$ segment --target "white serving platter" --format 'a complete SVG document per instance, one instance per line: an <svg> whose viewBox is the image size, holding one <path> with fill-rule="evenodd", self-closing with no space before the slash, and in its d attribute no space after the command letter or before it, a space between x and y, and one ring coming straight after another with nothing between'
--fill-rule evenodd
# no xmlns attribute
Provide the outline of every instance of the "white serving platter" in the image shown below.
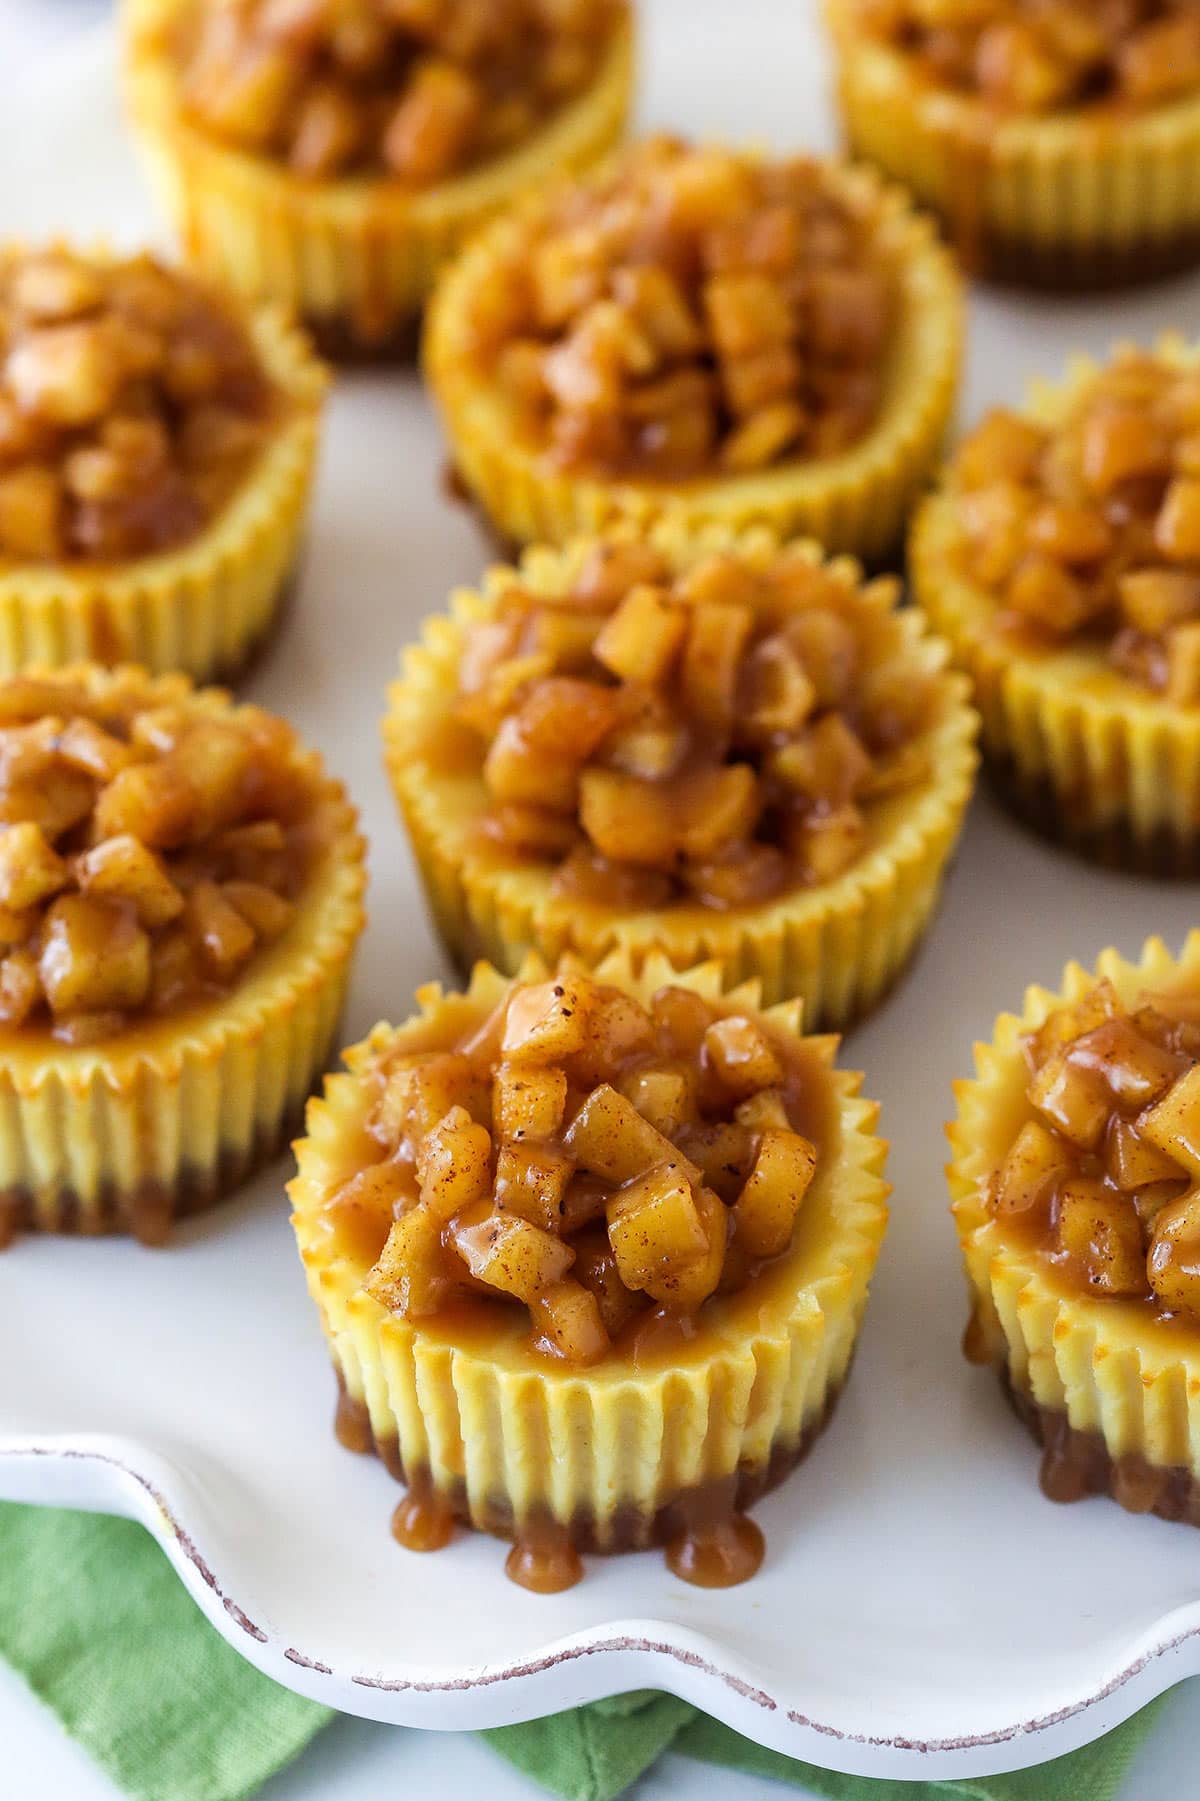
<svg viewBox="0 0 1200 1801"><path fill-rule="evenodd" d="M347 1712L428 1728L491 1727L641 1686L672 1690L767 1746L846 1772L908 1778L961 1777L1036 1763L1094 1738L1200 1665L1200 1539L1188 1528L1125 1515L1105 1499L1057 1509L1038 1494L1036 1453L988 1377L959 1356L965 1295L941 1177L951 1078L968 1070L971 1044L1033 979L1053 982L1069 955L1090 959L1108 941L1132 952L1152 930L1176 944L1195 921L1198 891L1102 875L1039 844L979 797L932 937L905 983L849 1044L893 1143L894 1213L853 1378L833 1425L808 1462L757 1510L769 1543L763 1572L744 1588L710 1593L678 1584L655 1554L589 1562L585 1582L565 1595L539 1599L509 1584L497 1542L464 1534L436 1557L405 1554L387 1533L398 1490L378 1463L342 1452L330 1435L334 1387L286 1222L285 1163L153 1254L128 1243L23 1239L0 1262L0 1497L129 1514L153 1531L206 1615L247 1659L290 1687ZM404 1016L415 985L443 969L380 768L375 724L398 648L454 583L473 580L489 552L466 514L443 498L439 436L413 372L346 376L335 391L304 579L279 643L250 686L253 697L290 715L352 787L372 843L371 916L345 1030L355 1038L380 1014ZM834 141L814 0L645 0L645 121L793 147ZM45 86L24 93L9 68L0 134L0 234L66 231L131 243L155 230L120 124L111 44L79 43ZM1028 373L1053 372L1069 349L1197 325L1200 277L1126 297L1083 302L975 294L964 418L1013 393Z"/></svg>

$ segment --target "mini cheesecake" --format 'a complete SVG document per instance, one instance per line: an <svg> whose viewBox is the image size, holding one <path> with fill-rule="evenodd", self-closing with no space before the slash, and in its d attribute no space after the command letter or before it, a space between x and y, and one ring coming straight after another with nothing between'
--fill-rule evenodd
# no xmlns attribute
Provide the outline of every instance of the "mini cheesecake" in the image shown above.
<svg viewBox="0 0 1200 1801"><path fill-rule="evenodd" d="M518 569L493 570L482 593L461 592L406 653L383 726L388 767L440 930L464 970L481 953L513 974L531 946L551 960L567 949L594 965L618 945L638 964L656 946L679 968L717 955L733 981L756 977L768 1002L799 993L811 1024L842 1026L867 1011L896 979L929 921L972 787L976 721L964 682L914 609L896 610L893 580L866 582L850 560L828 562L807 542L779 546L767 532L690 534L671 521L647 536L628 526L558 551L531 549Z"/></svg>
<svg viewBox="0 0 1200 1801"><path fill-rule="evenodd" d="M778 162L742 151L656 138L637 144L579 183L558 185L483 232L442 280L428 316L423 359L457 474L503 543L561 542L622 516L644 523L672 510L690 524L767 525L782 535L804 532L832 549L880 561L896 548L907 512L937 458L956 392L962 340L962 291L951 259L899 189L885 187L868 171L805 155Z"/></svg>
<svg viewBox="0 0 1200 1801"><path fill-rule="evenodd" d="M993 412L964 442L914 523L909 560L914 594L974 681L989 765L1002 791L1022 816L1054 838L1119 867L1186 876L1198 868L1200 801L1200 356L1178 339L1165 339L1152 352L1123 347L1104 368L1079 358L1061 386L1036 385L1024 409Z"/></svg>
<svg viewBox="0 0 1200 1801"><path fill-rule="evenodd" d="M1200 15L1190 0L1132 0L1113 5L1084 0L988 0L986 4L932 5L926 0L824 0L837 58L841 111L848 142L942 214L970 269L1019 283L1081 289L1147 279L1195 262L1200 251L1200 201L1193 175L1200 148Z"/></svg>
<svg viewBox="0 0 1200 1801"><path fill-rule="evenodd" d="M1021 1016L1001 1015L991 1043L976 1050L976 1078L958 1085L949 1177L974 1310L965 1346L974 1361L995 1363L1018 1413L1043 1446L1042 1486L1060 1502L1108 1492L1127 1509L1200 1524L1200 1190L1200 934L1193 933L1177 960L1154 938L1133 963L1108 949L1091 972L1071 963L1058 993L1031 987Z"/></svg>
<svg viewBox="0 0 1200 1801"><path fill-rule="evenodd" d="M86 254L60 246L0 248L0 679L34 665L136 661L153 671L181 669L199 679L236 676L268 641L299 554L311 487L326 379L303 337L271 309L255 310L147 255Z"/></svg>
<svg viewBox="0 0 1200 1801"><path fill-rule="evenodd" d="M352 357L412 353L417 318L436 275L472 231L520 196L602 157L622 134L631 99L634 69L633 20L627 0L402 0L305 0L281 6L277 0L123 0L125 84L131 122L153 183L177 228L184 253L199 268L255 299L277 300L300 314L330 354Z"/></svg>
<svg viewBox="0 0 1200 1801"><path fill-rule="evenodd" d="M328 1056L362 919L363 849L345 793L282 720L179 677L84 665L0 682L0 1241L21 1228L90 1234L127 1230L149 1244L162 1242L172 1221L221 1197L285 1143Z"/></svg>
<svg viewBox="0 0 1200 1801"><path fill-rule="evenodd" d="M792 1468L821 1429L845 1379L886 1220L885 1145L873 1134L877 1109L859 1096L860 1079L834 1068L835 1039L802 1037L797 1003L762 1012L754 983L726 995L715 963L678 974L659 956L638 975L620 954L593 975L568 958L551 970L534 958L513 982L478 963L466 993L420 990L420 1012L398 1029L379 1025L311 1104L291 1191L297 1240L340 1384L339 1437L352 1448L376 1450L409 1491L393 1527L409 1549L444 1546L455 1519L514 1540L507 1573L526 1587L551 1592L579 1579L581 1550L617 1551L664 1543L674 1572L704 1586L725 1586L754 1574L763 1538L742 1510Z"/></svg>

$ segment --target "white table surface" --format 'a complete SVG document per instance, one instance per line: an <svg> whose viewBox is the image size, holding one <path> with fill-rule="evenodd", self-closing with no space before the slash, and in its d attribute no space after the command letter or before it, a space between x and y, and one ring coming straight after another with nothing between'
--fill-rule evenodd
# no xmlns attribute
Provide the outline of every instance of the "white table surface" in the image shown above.
<svg viewBox="0 0 1200 1801"><path fill-rule="evenodd" d="M542 1793L469 1734L420 1733L342 1717L325 1730L295 1763L260 1790L261 1801L369 1801L396 1796L462 1801L486 1791L488 1801L528 1801ZM117 1801L118 1793L9 1669L0 1663L0 1736L4 1770L0 1793L17 1801ZM1137 1756L1119 1801L1186 1801L1200 1790L1200 1683L1183 1684L1167 1701L1162 1719ZM101 15L105 0L0 0L0 105L6 81L22 82L51 65L57 45ZM631 1801L767 1801L767 1796L808 1793L667 1756L631 1793Z"/></svg>

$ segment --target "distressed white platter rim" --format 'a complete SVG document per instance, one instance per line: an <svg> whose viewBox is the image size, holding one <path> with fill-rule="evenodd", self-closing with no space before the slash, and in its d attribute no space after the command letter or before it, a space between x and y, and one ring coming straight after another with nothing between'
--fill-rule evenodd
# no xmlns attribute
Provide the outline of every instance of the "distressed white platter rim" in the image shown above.
<svg viewBox="0 0 1200 1801"><path fill-rule="evenodd" d="M1089 1742L1200 1666L1200 1541L1185 1528L1127 1516L1103 1499L1057 1510L1037 1493L1035 1453L988 1378L961 1362L962 1285L941 1175L951 1079L969 1068L970 1044L1031 980L1056 981L1063 962L1114 942L1130 953L1154 930L1176 945L1196 918L1197 888L1157 886L1090 871L1031 839L980 797L930 940L908 980L848 1046L893 1142L894 1215L852 1380L834 1423L805 1466L760 1506L769 1559L752 1584L714 1595L675 1583L654 1554L589 1562L585 1582L564 1596L535 1599L505 1582L501 1546L466 1534L435 1558L406 1555L387 1536L396 1489L378 1463L343 1453L331 1439L332 1385L287 1228L284 1163L156 1254L122 1242L24 1241L0 1261L0 1497L125 1514L147 1525L212 1623L250 1661L289 1687L346 1712L443 1730L500 1725L642 1686L672 1690L761 1743L834 1769L882 1777L962 1777L1032 1764ZM442 496L437 432L412 372L348 376L335 395L303 583L278 645L249 687L255 698L290 714L352 786L372 842L371 914L345 1030L355 1037L378 1015L403 1016L415 985L442 969L380 768L374 725L398 647L455 582L474 580L488 552L469 519ZM833 142L824 59L811 0L646 0L644 120L697 133L795 146ZM119 123L111 43L78 42L34 91L18 92L11 69L0 131L0 234L45 235L59 229L129 244L156 231ZM1074 302L976 293L963 417L970 419L1076 349L1197 322L1198 278L1126 296Z"/></svg>

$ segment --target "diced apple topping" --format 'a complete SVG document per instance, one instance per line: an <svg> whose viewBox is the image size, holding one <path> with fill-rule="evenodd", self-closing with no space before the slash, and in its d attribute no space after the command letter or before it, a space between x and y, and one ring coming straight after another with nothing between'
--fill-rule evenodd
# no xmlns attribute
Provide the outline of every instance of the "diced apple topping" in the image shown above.
<svg viewBox="0 0 1200 1801"><path fill-rule="evenodd" d="M220 300L195 282L147 257L94 261L60 248L37 253L11 249L0 255L0 562L123 561L162 552L195 536L228 501L260 454L277 395L246 328ZM94 760L107 754L91 721L71 722L83 768L99 774Z"/></svg>
<svg viewBox="0 0 1200 1801"><path fill-rule="evenodd" d="M608 1212L609 1236L622 1280L630 1289L643 1289L662 1273L694 1261L707 1250L708 1238L698 1211L691 1181L678 1161L666 1161L625 1184L610 1202Z"/></svg>
<svg viewBox="0 0 1200 1801"><path fill-rule="evenodd" d="M448 1262L437 1217L419 1202L392 1224L383 1252L367 1278L366 1289L383 1306L405 1318L418 1318L436 1313L451 1290L452 1280L446 1267Z"/></svg>
<svg viewBox="0 0 1200 1801"><path fill-rule="evenodd" d="M503 1065L497 1072L494 1084L494 1112L497 1130L502 1138L517 1142L546 1140L557 1134L563 1122L567 1093L567 1077L564 1069L548 1067L526 1069L520 1066Z"/></svg>
<svg viewBox="0 0 1200 1801"><path fill-rule="evenodd" d="M1147 1287L1146 1257L1136 1211L1101 1181L1074 1176L1063 1183L1059 1191L1059 1238L1063 1251L1079 1266L1090 1288L1113 1295L1143 1295Z"/></svg>
<svg viewBox="0 0 1200 1801"><path fill-rule="evenodd" d="M733 1208L734 1229L741 1245L755 1257L777 1256L790 1243L796 1217L813 1178L816 1165L816 1149L808 1139L792 1131L769 1128L763 1132L751 1172Z"/></svg>
<svg viewBox="0 0 1200 1801"><path fill-rule="evenodd" d="M1169 1311L1200 1318L1200 1197L1193 1190L1160 1209L1153 1222L1149 1259L1149 1278L1158 1301Z"/></svg>
<svg viewBox="0 0 1200 1801"><path fill-rule="evenodd" d="M1031 1234L1092 1293L1144 1301L1162 1311L1200 1314L1200 1036L1196 1004L1187 993L1142 995L1132 1007L1124 1006L1110 983L1103 981L1077 1001L1057 1009L1024 1042L1032 1073L1026 1097L1038 1117L1024 1121L987 1189L991 1213L1007 1228Z"/></svg>
<svg viewBox="0 0 1200 1801"><path fill-rule="evenodd" d="M631 1102L606 1082L594 1089L577 1112L563 1139L578 1167L618 1185L632 1180L651 1166L676 1162L672 1142L641 1116ZM683 1176L690 1180L698 1173L692 1165L681 1166Z"/></svg>
<svg viewBox="0 0 1200 1801"><path fill-rule="evenodd" d="M793 1121L815 1115L807 1084L818 1079L765 1020L734 1012L676 985L661 989L648 1005L570 965L545 981L516 983L489 1017L451 1043L387 1047L362 1075L369 1101L365 1124L379 1159L348 1175L328 1198L331 1227L350 1214L349 1243L383 1245L365 1288L383 1307L415 1320L448 1304L516 1303L526 1308L533 1342L543 1353L581 1365L597 1361L648 1313L695 1314L712 1296L748 1281L762 1264L785 1254L817 1165L818 1149ZM21 1005L19 971L15 971L13 1007ZM5 1002L4 964L0 960L0 1010Z"/></svg>
<svg viewBox="0 0 1200 1801"><path fill-rule="evenodd" d="M1190 96L1200 85L1200 23L1190 6L1158 0L1104 7L1094 0L890 0L861 9L868 28L915 62L922 78L958 93L980 97L996 112L1040 115L1085 109L1096 103L1128 114Z"/></svg>
<svg viewBox="0 0 1200 1801"><path fill-rule="evenodd" d="M477 1223L456 1225L453 1232L454 1245L470 1273L488 1286L529 1304L535 1300L549 1287L559 1281L573 1262L574 1254L569 1245L552 1233L516 1215L497 1211Z"/></svg>
<svg viewBox="0 0 1200 1801"><path fill-rule="evenodd" d="M497 590L489 614L466 630L459 671L458 720L479 740L480 770L487 797L485 832L520 859L555 864L554 889L567 899L641 911L684 902L722 911L764 904L789 888L830 883L861 858L869 844L873 808L929 779L932 765L922 742L934 709L934 685L876 591L870 597L846 574L801 559L787 546L764 564L730 553L704 556L681 570L650 545L613 544L591 554L565 593L534 594L517 579ZM624 566L639 579L622 592L615 576Z"/></svg>
<svg viewBox="0 0 1200 1801"><path fill-rule="evenodd" d="M111 1035L139 1013L168 1011L206 999L240 978L259 950L288 929L310 854L305 841L315 789L291 730L253 709L234 710L222 694L193 694L184 677L148 679L133 671L67 673L0 683L0 988L0 1015L8 1025L44 1021L65 1041L92 1043Z"/></svg>
<svg viewBox="0 0 1200 1801"><path fill-rule="evenodd" d="M307 181L323 181L359 174L390 176L411 189L429 187L518 146L592 80L621 9L618 0L488 0L353 0L242 0L201 14L184 60L183 81L188 105L201 129L245 151L279 160Z"/></svg>
<svg viewBox="0 0 1200 1801"><path fill-rule="evenodd" d="M895 276L878 240L876 207L848 200L821 160L804 156L773 163L659 136L636 145L602 173L529 220L474 309L480 350L524 426L566 467L604 475L676 480L716 471L742 476L843 451L866 435L877 415L884 389L894 311ZM689 643L683 680L697 676L702 703L725 717L736 644L726 646L712 609L697 609L696 668ZM653 635L652 661L669 640Z"/></svg>
<svg viewBox="0 0 1200 1801"><path fill-rule="evenodd" d="M599 1361L609 1349L611 1341L603 1320L596 1295L579 1282L568 1277L545 1286L529 1305L534 1329L544 1335L558 1355L570 1363L585 1366Z"/></svg>
<svg viewBox="0 0 1200 1801"><path fill-rule="evenodd" d="M992 1205L998 1213L1021 1216L1039 1207L1059 1178L1072 1169L1071 1149L1060 1137L1031 1119L1023 1125L999 1172Z"/></svg>
<svg viewBox="0 0 1200 1801"><path fill-rule="evenodd" d="M449 1221L455 1214L490 1198L492 1184L491 1165L492 1139L485 1127L476 1123L463 1106L454 1106L430 1131L423 1142L417 1161L420 1198L431 1214L441 1222Z"/></svg>
<svg viewBox="0 0 1200 1801"><path fill-rule="evenodd" d="M962 444L952 464L950 489L960 506L963 571L992 594L1000 613L1058 644L1082 637L1106 647L1108 659L1121 674L1183 708L1200 705L1200 476L1196 371L1190 363L1126 347L1087 381L1052 427L1005 412L993 414ZM1188 28L1200 55L1200 16ZM1085 10L1079 0L1067 0L1075 19Z"/></svg>

